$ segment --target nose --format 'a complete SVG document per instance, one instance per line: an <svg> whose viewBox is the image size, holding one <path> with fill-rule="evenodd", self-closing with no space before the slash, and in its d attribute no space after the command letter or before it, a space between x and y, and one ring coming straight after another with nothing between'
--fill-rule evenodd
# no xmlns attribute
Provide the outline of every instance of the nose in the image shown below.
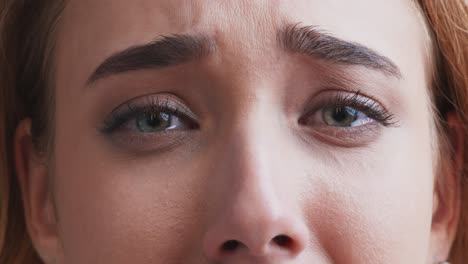
<svg viewBox="0 0 468 264"><path fill-rule="evenodd" d="M270 214L260 213L253 206L251 210L242 212L238 211L237 214L232 214L228 218L226 213L214 227L206 234L204 246L205 253L211 260L219 262L230 259L245 260L257 260L261 259L278 260L291 260L297 257L304 250L307 240L307 232L298 222L291 218L274 216Z"/></svg>
<svg viewBox="0 0 468 264"><path fill-rule="evenodd" d="M283 261L295 259L303 252L309 238L309 231L299 208L297 195L287 182L290 176L285 173L285 162L281 156L271 151L272 144L267 144L263 135L263 140L258 140L253 134L238 133L229 140L230 144L224 145L225 149L217 158L214 170L216 177L215 195L210 198L216 206L214 213L210 214L211 220L203 241L204 253L210 260L223 263L234 259L240 263L256 262L268 260ZM284 165L279 168L279 164Z"/></svg>

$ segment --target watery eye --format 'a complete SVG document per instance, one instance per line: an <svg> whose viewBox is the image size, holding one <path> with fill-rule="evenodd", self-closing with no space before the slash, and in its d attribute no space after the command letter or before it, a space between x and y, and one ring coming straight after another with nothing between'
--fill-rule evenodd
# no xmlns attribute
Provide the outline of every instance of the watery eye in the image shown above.
<svg viewBox="0 0 468 264"><path fill-rule="evenodd" d="M322 110L322 114L323 122L327 125L337 127L355 127L369 123L374 120L370 118L365 114L351 107L345 106L334 106L332 107L327 107Z"/></svg>
<svg viewBox="0 0 468 264"><path fill-rule="evenodd" d="M147 113L142 113L135 118L135 125L138 131L142 133L155 133L178 128L183 125L182 121L177 117L173 115L167 113L161 112L151 112Z"/></svg>

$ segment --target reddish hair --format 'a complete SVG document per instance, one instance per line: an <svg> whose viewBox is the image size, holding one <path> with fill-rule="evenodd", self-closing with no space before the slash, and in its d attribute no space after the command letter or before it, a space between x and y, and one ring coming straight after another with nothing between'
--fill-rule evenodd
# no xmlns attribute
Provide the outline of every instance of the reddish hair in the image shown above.
<svg viewBox="0 0 468 264"><path fill-rule="evenodd" d="M52 66L50 60L54 45L54 30L64 4L64 0L0 0L0 7L0 263L42 263L36 253L26 229L19 185L14 170L13 150L14 132L20 120L31 117L33 140L37 148L46 151L51 139L52 124L53 88L50 79ZM436 110L443 115L448 110L455 110L463 121L465 138L468 138L468 27L468 15L466 3L462 0L416 0L425 19L433 47L434 69L435 76L431 90ZM465 154L463 175L459 184L462 204L460 220L455 241L453 245L450 260L454 264L468 263L468 155ZM465 140L465 150L468 150L468 140ZM446 133L442 130L438 133Z"/></svg>

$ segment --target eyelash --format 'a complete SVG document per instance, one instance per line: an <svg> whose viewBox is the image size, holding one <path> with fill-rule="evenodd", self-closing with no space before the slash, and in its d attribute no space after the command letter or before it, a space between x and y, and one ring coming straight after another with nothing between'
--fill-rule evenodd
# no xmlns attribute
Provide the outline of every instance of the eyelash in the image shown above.
<svg viewBox="0 0 468 264"><path fill-rule="evenodd" d="M167 114L176 116L186 122L191 129L197 129L198 126L193 115L188 109L181 104L177 103L170 99L152 96L146 96L134 104L135 100L125 103L121 106L116 108L104 122L101 132L105 134L111 134L119 129L128 122L142 114L148 113L163 112ZM394 126L396 123L394 120L394 115L383 107L374 99L362 95L359 91L354 93L348 94L338 93L323 100L318 104L306 111L304 116L299 119L300 125L308 125L308 119L323 108L327 107L351 107L363 113L370 118L386 127Z"/></svg>
<svg viewBox="0 0 468 264"><path fill-rule="evenodd" d="M170 98L150 97L146 97L141 100L144 101L135 103L132 101L125 103L110 114L110 115L106 120L101 130L104 134L111 134L116 131L132 119L136 118L142 114L148 114L160 112L175 116L187 122L190 128L194 129L198 128L198 125L194 119L193 114L189 114L191 112L181 105L172 101Z"/></svg>
<svg viewBox="0 0 468 264"><path fill-rule="evenodd" d="M299 123L303 125L307 123L307 119L318 111L326 107L349 107L357 110L363 113L370 118L381 124L386 127L390 127L397 124L394 118L394 114L391 113L386 109L379 104L375 99L362 95L360 91L359 91L349 94L338 93L321 101L321 102L310 109L307 110L305 115L301 119L300 117Z"/></svg>

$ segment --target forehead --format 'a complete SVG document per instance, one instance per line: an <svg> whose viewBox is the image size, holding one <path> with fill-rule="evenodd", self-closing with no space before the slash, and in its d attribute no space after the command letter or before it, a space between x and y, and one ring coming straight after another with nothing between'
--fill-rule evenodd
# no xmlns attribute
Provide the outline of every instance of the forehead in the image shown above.
<svg viewBox="0 0 468 264"><path fill-rule="evenodd" d="M408 0L270 0L238 0L234 1L196 0L136 0L132 1L120 0L70 0L65 8L60 25L56 52L59 76L65 77L68 82L83 82L101 62L114 53L135 45L149 42L162 35L197 32L216 36L220 43L224 43L227 49L248 52L254 50L258 53L266 47L272 46L277 32L286 24L299 23L306 25L317 26L337 37L365 45L381 53L397 63L403 74L415 71L415 61L420 62L421 72L427 52L423 23L412 1Z"/></svg>

